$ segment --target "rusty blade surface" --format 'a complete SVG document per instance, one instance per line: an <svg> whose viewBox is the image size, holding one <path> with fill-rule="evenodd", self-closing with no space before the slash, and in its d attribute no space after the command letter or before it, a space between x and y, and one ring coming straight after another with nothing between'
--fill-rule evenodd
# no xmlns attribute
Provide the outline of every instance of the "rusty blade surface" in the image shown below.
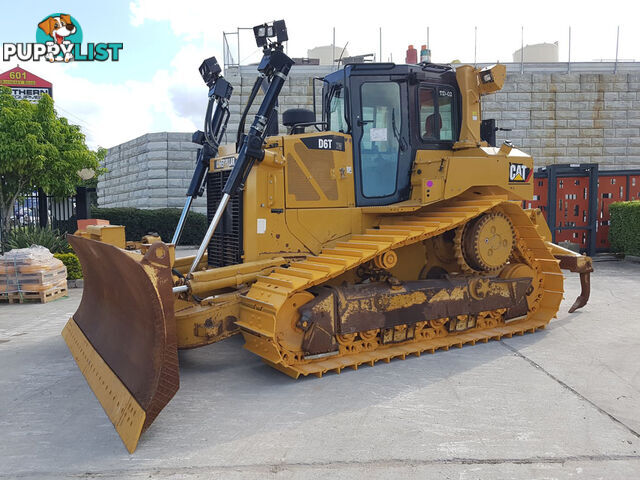
<svg viewBox="0 0 640 480"><path fill-rule="evenodd" d="M179 379L176 332L169 253L167 246L162 243L153 244L144 257L140 254L130 253L108 244L80 237L68 235L68 239L79 258L83 268L84 284L82 300L73 319L95 350L128 390L145 412L146 416L142 431L146 429L176 393L179 387Z"/></svg>

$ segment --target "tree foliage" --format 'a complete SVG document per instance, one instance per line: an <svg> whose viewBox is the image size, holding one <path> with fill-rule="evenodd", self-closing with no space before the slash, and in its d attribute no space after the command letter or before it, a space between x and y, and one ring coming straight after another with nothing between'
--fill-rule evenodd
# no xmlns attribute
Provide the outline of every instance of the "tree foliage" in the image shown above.
<svg viewBox="0 0 640 480"><path fill-rule="evenodd" d="M83 182L76 172L87 167L100 173L100 153L91 151L85 144L85 138L79 127L71 124L63 117L59 117L54 109L53 100L46 94L35 104L14 99L9 88L0 87L0 214L6 227L11 216L14 203L21 196L42 188L47 194L62 198L74 194L76 186Z"/></svg>

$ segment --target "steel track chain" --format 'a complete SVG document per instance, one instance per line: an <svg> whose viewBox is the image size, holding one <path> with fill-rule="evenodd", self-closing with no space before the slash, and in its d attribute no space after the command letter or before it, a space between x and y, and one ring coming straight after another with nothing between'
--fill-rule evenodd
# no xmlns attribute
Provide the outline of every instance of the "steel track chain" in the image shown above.
<svg viewBox="0 0 640 480"><path fill-rule="evenodd" d="M543 329L557 312L562 296L562 275L557 262L546 247L526 213L518 205L500 197L479 201L455 201L420 215L394 217L377 231L369 231L364 235L355 235L347 242L339 243L336 247L324 250L320 255L292 265L292 269L281 269L266 277L260 278L244 298L239 323L247 342L246 348L263 357L266 362L293 377L312 374L319 376L329 371L339 372L346 367L357 369L361 364L373 365L380 360L389 361L393 358L404 358L408 355L418 355L426 351L432 353L439 349L446 350L453 346L459 347ZM532 300L528 314L523 319L482 329L478 328L431 338L415 339L402 343L387 345L376 345L370 339L367 347L341 348L341 354L322 358L304 359L301 353L291 351L280 345L280 337L276 329L278 318L286 302L294 293L325 282L365 262L386 251L422 241L459 227L475 217L494 209L499 209L511 219L515 229L517 256L535 270L538 296Z"/></svg>

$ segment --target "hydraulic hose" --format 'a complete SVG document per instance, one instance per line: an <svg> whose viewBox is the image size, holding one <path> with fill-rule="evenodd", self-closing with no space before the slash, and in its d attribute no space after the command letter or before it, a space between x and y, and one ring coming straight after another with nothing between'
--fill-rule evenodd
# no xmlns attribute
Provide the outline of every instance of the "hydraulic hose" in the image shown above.
<svg viewBox="0 0 640 480"><path fill-rule="evenodd" d="M264 74L260 74L256 79L251 92L245 108L243 112L239 123L237 135L236 144L237 149L239 149L241 142L242 136L244 133L244 129L246 120L249 110L253 103L261 87L264 78Z"/></svg>

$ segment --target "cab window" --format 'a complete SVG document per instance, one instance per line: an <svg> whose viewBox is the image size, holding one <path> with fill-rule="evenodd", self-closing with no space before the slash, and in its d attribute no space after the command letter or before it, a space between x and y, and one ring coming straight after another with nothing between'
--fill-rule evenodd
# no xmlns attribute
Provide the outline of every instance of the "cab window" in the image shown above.
<svg viewBox="0 0 640 480"><path fill-rule="evenodd" d="M329 107L329 123L328 128L332 131L336 131L346 133L347 129L344 111L344 100L342 88L336 88L331 97Z"/></svg>
<svg viewBox="0 0 640 480"><path fill-rule="evenodd" d="M420 130L422 139L428 141L438 140L443 141L454 141L453 104L453 90L445 87L419 87L419 112Z"/></svg>
<svg viewBox="0 0 640 480"><path fill-rule="evenodd" d="M440 88L438 91L438 108L442 124L440 130L440 140L453 141L453 90Z"/></svg>

